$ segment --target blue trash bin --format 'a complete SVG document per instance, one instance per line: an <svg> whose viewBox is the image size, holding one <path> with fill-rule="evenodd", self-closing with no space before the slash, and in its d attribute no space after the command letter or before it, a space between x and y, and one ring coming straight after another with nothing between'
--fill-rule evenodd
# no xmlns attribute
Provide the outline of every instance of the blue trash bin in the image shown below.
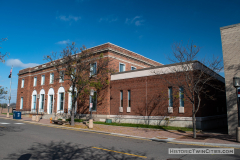
<svg viewBox="0 0 240 160"><path fill-rule="evenodd" d="M18 111L14 111L13 115L13 119L21 119L21 112Z"/></svg>

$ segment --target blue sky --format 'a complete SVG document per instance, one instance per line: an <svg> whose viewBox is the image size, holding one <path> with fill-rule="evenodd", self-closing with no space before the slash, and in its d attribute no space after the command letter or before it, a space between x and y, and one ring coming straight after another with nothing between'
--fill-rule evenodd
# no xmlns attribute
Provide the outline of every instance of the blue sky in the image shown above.
<svg viewBox="0 0 240 160"><path fill-rule="evenodd" d="M84 44L88 48L108 42L112 43L164 64L169 64L165 56L172 52L171 45L175 42L193 40L195 44L201 47L200 57L206 57L210 55L222 56L222 52L220 32L220 27L240 23L240 0L227 0L223 1L219 0L163 0L74 0L57 0L53 1L37 0L24 0L20 1L4 0L0 0L0 38L8 38L8 40L0 44L0 50L2 53L9 52L10 54L4 64L0 62L0 85L9 88L10 84L8 77L12 65L14 65L13 72L12 97L12 102L16 101L18 75L17 74L21 69L44 63L43 56L62 50L68 43L74 41L79 47ZM0 103L7 102L3 100Z"/></svg>

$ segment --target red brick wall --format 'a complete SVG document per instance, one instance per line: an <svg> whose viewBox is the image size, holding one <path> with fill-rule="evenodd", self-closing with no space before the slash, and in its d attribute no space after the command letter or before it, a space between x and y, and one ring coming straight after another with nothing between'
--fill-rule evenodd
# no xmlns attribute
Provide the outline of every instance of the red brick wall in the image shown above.
<svg viewBox="0 0 240 160"><path fill-rule="evenodd" d="M47 95L50 88L53 88L54 92L54 113L57 109L58 95L58 90L61 86L65 88L65 93L64 110L67 111L68 105L68 91L70 87L69 82L65 80L64 82L60 83L57 77L59 77L57 71L53 67L45 68L41 65L32 68L23 69L19 71L18 89L17 96L16 109L19 110L20 108L20 100L23 96L23 110L31 111L32 99L32 94L35 89L38 95L43 88L45 92L45 97L44 112L47 112L48 95ZM146 63L117 54L111 51L108 52L104 51L103 54L105 56L111 56L117 58L111 58L111 61L108 67L114 69L117 73L119 70L119 62L125 63L126 67L126 71L131 70L131 66L135 66L138 69L145 67L151 67ZM104 89L98 92L98 98L97 111L92 114L110 114L110 85ZM116 50L135 57L148 62L153 64L151 65L161 65L161 64L153 61L141 56L122 48L116 46L111 44L103 44L105 45L98 46L91 49L91 50L98 51L102 49L109 48ZM83 99L78 99L78 112L81 113L85 113L85 114L89 113L89 95L83 95ZM50 73L54 71L54 78L55 80L53 84L49 84L50 78ZM41 86L41 75L45 75L45 84ZM34 87L33 85L34 77L37 77L37 85ZM25 81L24 84L24 88L21 88L21 84L23 77ZM46 67L50 67L50 63L45 63ZM39 108L39 102L37 99L37 108ZM139 66L133 65L132 63L138 64Z"/></svg>
<svg viewBox="0 0 240 160"><path fill-rule="evenodd" d="M173 76L170 74L166 74L159 78L159 75L153 76L144 77L128 79L118 80L111 81L111 98L110 103L111 101L111 106L110 110L111 115L129 115L152 116L167 116L192 117L192 104L188 100L185 94L184 99L185 99L184 104L184 113L179 113L179 96L178 98L179 92L179 88L173 87L173 113L168 113L168 90L169 84L173 83L178 79L173 79ZM215 95L214 93L215 100L203 98L200 109L197 115L199 117L210 116L217 115L226 114L226 110L223 112L216 112L216 107L221 107L219 108L225 107L225 99L223 96L221 99L221 95L218 91ZM127 114L127 108L128 102L127 93L129 89L131 92L131 112ZM123 90L123 113L119 112L120 102L120 90ZM214 88L212 88L212 91L215 92ZM169 83L165 82L166 79Z"/></svg>

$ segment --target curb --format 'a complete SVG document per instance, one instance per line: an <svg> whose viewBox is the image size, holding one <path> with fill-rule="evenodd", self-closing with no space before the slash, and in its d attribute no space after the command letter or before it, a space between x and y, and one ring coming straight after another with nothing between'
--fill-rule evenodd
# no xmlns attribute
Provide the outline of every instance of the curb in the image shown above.
<svg viewBox="0 0 240 160"><path fill-rule="evenodd" d="M149 138L137 136L135 136L124 134L108 132L92 130L88 129L84 129L71 127L59 126L55 125L51 124L44 124L36 122L22 120L6 118L4 117L0 117L0 118L5 119L13 120L18 121L26 122L27 123L36 124L44 126L50 126L55 128L57 126L57 128L65 128L79 130L91 132L107 134L112 135L114 135L126 137L130 137L140 139L154 141L160 142L173 143L179 144L194 145L210 146L213 147L229 147L237 149L240 149L240 143L239 145L231 144L226 144L214 143L196 142L182 141L178 141L174 140L175 138L160 139L156 138Z"/></svg>
<svg viewBox="0 0 240 160"><path fill-rule="evenodd" d="M181 141L172 140L176 138L172 138L164 139L151 138L150 140L154 141L163 142L170 142L180 144L184 144L188 145L186 144L197 145L207 146L216 147L228 147L228 148L230 147L238 149L240 149L240 143L239 145L231 144L227 144L213 143L197 142Z"/></svg>

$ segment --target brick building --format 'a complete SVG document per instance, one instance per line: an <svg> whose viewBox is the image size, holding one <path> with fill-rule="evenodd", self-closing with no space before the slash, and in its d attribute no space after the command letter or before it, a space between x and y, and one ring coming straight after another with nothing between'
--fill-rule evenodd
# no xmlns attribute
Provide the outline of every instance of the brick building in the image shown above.
<svg viewBox="0 0 240 160"><path fill-rule="evenodd" d="M226 92L227 111L228 123L228 133L232 135L236 135L236 127L238 127L238 110L237 103L236 88L234 88L233 83L233 77L240 77L240 23L238 24L222 27L220 28L222 44L223 57L224 63L225 80Z"/></svg>
<svg viewBox="0 0 240 160"><path fill-rule="evenodd" d="M162 125L166 124L174 126L192 127L192 105L188 102L181 96L177 99L169 98L169 93L179 94L181 88L175 89L163 82L159 76L165 76L167 79L171 72L157 76L153 71L156 70L164 70L169 67L178 65L164 65L140 55L110 43L106 43L89 49L94 53L103 53L104 58L110 58L111 60L109 67L118 72L110 75L110 84L102 90L95 93L97 95L93 112L94 119L100 121L105 121L107 117L115 121L130 123L139 123L158 124ZM54 117L55 113L67 113L71 108L71 93L68 92L72 89L68 81L60 80L58 81L54 80L58 74L54 68L49 62L48 63L31 68L24 69L19 71L19 75L17 99L17 110L36 112L36 111L44 113L44 118ZM213 126L217 127L225 125L226 117L225 102L223 98L216 95L217 101L213 102L205 98L203 103L206 105L201 106L196 118L197 122L197 128L205 129ZM78 100L76 104L77 108L76 112L79 117L89 116L89 101L93 100L87 95L84 100ZM224 79L220 76L216 78L224 86ZM36 98L39 93L39 100ZM174 78L169 80L174 82Z"/></svg>

